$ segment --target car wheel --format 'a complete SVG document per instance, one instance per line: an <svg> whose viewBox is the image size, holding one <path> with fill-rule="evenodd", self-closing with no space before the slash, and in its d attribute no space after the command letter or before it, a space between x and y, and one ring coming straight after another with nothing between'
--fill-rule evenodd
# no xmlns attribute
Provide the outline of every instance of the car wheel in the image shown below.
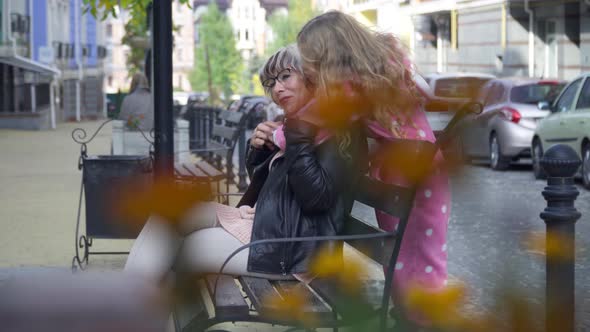
<svg viewBox="0 0 590 332"><path fill-rule="evenodd" d="M535 179L545 179L546 175L540 163L543 156L543 149L540 141L536 139L533 142L531 151L532 157L532 161L533 171Z"/></svg>
<svg viewBox="0 0 590 332"><path fill-rule="evenodd" d="M590 189L590 144L585 144L582 151L582 176L583 184L586 189Z"/></svg>
<svg viewBox="0 0 590 332"><path fill-rule="evenodd" d="M501 149L500 142L495 134L492 134L490 141L490 153L489 157L490 161L490 167L495 170L504 170L508 168L510 162L506 158L502 153Z"/></svg>

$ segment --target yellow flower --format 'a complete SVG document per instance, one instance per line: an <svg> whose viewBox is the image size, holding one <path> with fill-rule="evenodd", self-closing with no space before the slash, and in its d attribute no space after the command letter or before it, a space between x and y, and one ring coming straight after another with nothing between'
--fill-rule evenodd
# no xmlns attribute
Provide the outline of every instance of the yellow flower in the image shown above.
<svg viewBox="0 0 590 332"><path fill-rule="evenodd" d="M457 309L460 302L464 299L465 293L464 287L459 285L455 285L446 287L439 291L431 291L418 286L412 286L407 294L406 303L408 310L419 313L436 327L452 327L457 325L459 320Z"/></svg>
<svg viewBox="0 0 590 332"><path fill-rule="evenodd" d="M320 278L327 278L336 280L339 287L349 294L356 294L360 291L363 267L361 262L349 257L344 263L341 253L337 251L324 249L319 252L311 261L308 269L311 274Z"/></svg>
<svg viewBox="0 0 590 332"><path fill-rule="evenodd" d="M574 240L567 235L554 232L534 232L527 236L524 241L525 248L531 252L536 254L545 255L549 258L559 260L574 260Z"/></svg>
<svg viewBox="0 0 590 332"><path fill-rule="evenodd" d="M158 215L173 224L177 224L189 209L193 208L198 203L210 200L212 196L211 187L208 183L198 184L183 184L178 182L172 178L163 178L155 181L150 185L146 187L145 182L137 181L131 181L122 186L115 189L117 201L113 202L113 208L117 214L122 215L124 219L133 222L143 223L152 214Z"/></svg>
<svg viewBox="0 0 590 332"><path fill-rule="evenodd" d="M261 314L265 315L272 319L292 322L294 321L302 324L300 325L313 327L318 318L311 312L306 312L306 303L309 303L308 292L303 289L303 285L300 284L290 288L284 292L282 292L280 297L276 293L272 293L263 298L264 307L269 308L269 312L262 312Z"/></svg>

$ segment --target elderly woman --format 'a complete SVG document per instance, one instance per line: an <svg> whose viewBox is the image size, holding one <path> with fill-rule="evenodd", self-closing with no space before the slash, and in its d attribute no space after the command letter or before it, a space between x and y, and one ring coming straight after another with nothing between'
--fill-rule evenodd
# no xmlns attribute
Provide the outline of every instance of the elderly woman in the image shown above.
<svg viewBox="0 0 590 332"><path fill-rule="evenodd" d="M256 240L292 237L337 235L342 228L345 217L351 210L353 201L349 188L354 187L365 170L366 142L359 130L348 130L337 135L326 134L311 117L313 88L303 75L298 51L295 46L287 46L271 56L260 72L260 78L267 93L285 112L285 123L267 122L258 125L251 138L246 165L252 181L237 208L211 203L199 204L187 213L180 226L173 228L158 215L151 216L132 247L124 270L142 274L155 280L162 280L178 258L184 268L196 273L217 272L229 255L245 243ZM322 243L279 243L258 245L235 256L224 269L224 273L236 275L261 275L267 278L289 278L291 274L305 272L309 257L321 246L338 250L335 245Z"/></svg>
<svg viewBox="0 0 590 332"><path fill-rule="evenodd" d="M152 129L154 125L153 107L151 95L147 78L144 74L138 72L133 75L130 87L129 94L125 98L121 106L121 110L118 116L118 120L122 120L127 122L130 129L140 129L144 131L148 131Z"/></svg>

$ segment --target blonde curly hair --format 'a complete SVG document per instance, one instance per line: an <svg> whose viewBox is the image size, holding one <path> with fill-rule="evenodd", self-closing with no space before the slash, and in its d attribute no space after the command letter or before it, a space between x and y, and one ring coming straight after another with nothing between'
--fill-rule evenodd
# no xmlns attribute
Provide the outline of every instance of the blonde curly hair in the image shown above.
<svg viewBox="0 0 590 332"><path fill-rule="evenodd" d="M411 123L411 114L421 102L420 95L412 78L412 73L408 63L407 53L398 39L392 35L372 31L363 26L352 17L337 11L330 11L312 19L298 32L297 43L301 57L303 70L307 79L313 84L317 97L334 95L344 82L348 82L350 87L364 99L367 115L398 135L402 124Z"/></svg>

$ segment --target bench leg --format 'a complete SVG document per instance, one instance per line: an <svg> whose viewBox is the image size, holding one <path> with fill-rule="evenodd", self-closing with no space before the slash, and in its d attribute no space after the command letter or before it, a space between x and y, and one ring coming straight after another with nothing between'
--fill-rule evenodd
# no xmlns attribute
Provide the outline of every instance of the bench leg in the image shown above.
<svg viewBox="0 0 590 332"><path fill-rule="evenodd" d="M333 318L336 322L338 318L338 315L336 311L334 310L332 310L332 311ZM334 327L333 330L333 332L338 332L339 328L338 330L338 327Z"/></svg>

